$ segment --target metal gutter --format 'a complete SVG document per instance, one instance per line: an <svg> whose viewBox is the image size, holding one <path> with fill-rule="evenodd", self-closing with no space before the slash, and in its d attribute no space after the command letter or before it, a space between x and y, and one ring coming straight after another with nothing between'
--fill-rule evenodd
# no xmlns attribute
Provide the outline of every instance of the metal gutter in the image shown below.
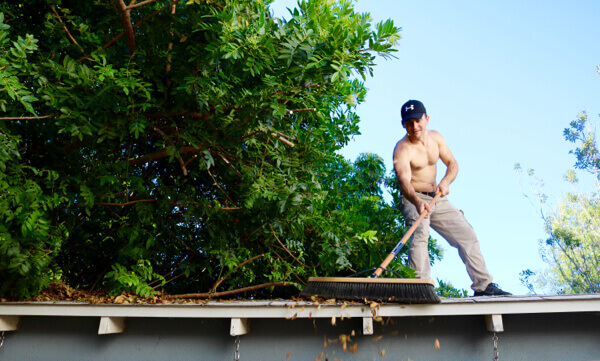
<svg viewBox="0 0 600 361"><path fill-rule="evenodd" d="M235 301L226 302L212 301L205 303L175 304L95 304L71 302L0 302L0 316L48 316L71 317L140 317L163 318L291 318L372 317L377 316L388 317L449 316L554 313L587 312L600 312L600 294L589 294L587 295L529 296L478 297L459 299L445 299L440 304L414 305L347 303L318 303L298 301Z"/></svg>

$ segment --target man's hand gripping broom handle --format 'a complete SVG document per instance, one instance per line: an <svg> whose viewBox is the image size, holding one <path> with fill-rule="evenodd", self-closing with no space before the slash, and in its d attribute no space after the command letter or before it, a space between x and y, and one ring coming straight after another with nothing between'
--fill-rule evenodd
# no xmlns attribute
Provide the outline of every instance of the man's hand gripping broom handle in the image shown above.
<svg viewBox="0 0 600 361"><path fill-rule="evenodd" d="M427 210L423 210L423 211L417 220L413 224L409 229L390 254L386 258L381 264L374 272L371 276L371 278L376 278L380 276L383 271L389 264L397 255L403 247L414 232L422 220L428 212ZM429 204L431 208L441 195L441 191L438 191L434 197Z"/></svg>

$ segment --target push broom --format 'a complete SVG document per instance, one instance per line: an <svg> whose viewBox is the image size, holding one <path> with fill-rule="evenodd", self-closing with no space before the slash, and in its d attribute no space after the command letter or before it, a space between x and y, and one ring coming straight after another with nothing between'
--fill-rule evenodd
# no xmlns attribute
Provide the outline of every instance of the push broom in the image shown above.
<svg viewBox="0 0 600 361"><path fill-rule="evenodd" d="M397 255L409 239L428 212L425 209L392 251L370 277L365 278L353 277L310 277L307 285L301 293L302 297L319 296L317 297L353 300L379 300L392 302L413 304L420 303L440 303L441 301L434 289L434 281L430 279L378 278L389 264ZM439 190L429 204L430 208L441 195Z"/></svg>

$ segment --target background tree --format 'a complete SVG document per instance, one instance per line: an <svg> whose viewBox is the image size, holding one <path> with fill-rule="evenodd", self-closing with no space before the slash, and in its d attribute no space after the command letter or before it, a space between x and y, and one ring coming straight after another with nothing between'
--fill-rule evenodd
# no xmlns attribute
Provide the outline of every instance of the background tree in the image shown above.
<svg viewBox="0 0 600 361"><path fill-rule="evenodd" d="M600 190L598 180L600 180L600 158L594 131L589 125L587 113L583 112L564 131L565 139L578 145L571 153L576 157L575 168L594 174L596 181L594 189L589 192L578 191L576 187L578 180L573 169L567 172L564 178L574 186L574 190L559 198L555 203L551 203L542 190L543 182L535 176L533 169L527 172L532 179L533 191L527 196L534 201L544 222L549 238L539 243L542 258L548 265L548 269L538 273L528 270L521 272L521 280L533 293L536 286L550 292L565 293L600 293ZM516 170L521 171L518 164Z"/></svg>
<svg viewBox="0 0 600 361"><path fill-rule="evenodd" d="M57 278L78 289L105 289L114 294L130 290L146 297L161 288L170 293L202 292L205 298L243 291L246 297L296 295L297 289L276 286L301 285L308 276L346 273L374 266L405 232L396 207L383 202L381 186L385 180L383 163L376 156L364 155L352 165L335 153L359 130L356 106L365 99L364 79L373 71L375 56L391 57L400 32L389 19L373 26L369 15L356 13L350 0L301 0L287 22L273 17L265 0L122 1L27 0L0 3L0 110L0 267L0 294L19 297L31 296ZM399 260L393 267L409 275Z"/></svg>

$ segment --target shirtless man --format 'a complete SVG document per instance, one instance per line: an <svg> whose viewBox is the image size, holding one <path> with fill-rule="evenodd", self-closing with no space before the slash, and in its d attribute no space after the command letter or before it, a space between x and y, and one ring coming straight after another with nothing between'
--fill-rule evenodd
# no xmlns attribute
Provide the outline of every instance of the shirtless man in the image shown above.
<svg viewBox="0 0 600 361"><path fill-rule="evenodd" d="M458 174L458 164L445 142L444 138L436 131L426 129L429 119L423 104L416 100L410 100L403 105L401 110L402 124L407 134L396 145L394 152L394 167L402 195L402 210L408 225L412 225L424 210L427 214L415 231L409 246L409 266L415 270L418 278L430 278L431 268L428 251L429 228L430 226L446 239L452 246L458 249L461 258L473 283L471 287L475 296L493 296L511 294L502 290L494 283L486 267L475 232L469 224L461 211L457 209L448 201L449 187ZM444 176L440 182L436 183L437 168L436 164L440 158L447 168ZM442 195L431 208L428 204L439 190Z"/></svg>

